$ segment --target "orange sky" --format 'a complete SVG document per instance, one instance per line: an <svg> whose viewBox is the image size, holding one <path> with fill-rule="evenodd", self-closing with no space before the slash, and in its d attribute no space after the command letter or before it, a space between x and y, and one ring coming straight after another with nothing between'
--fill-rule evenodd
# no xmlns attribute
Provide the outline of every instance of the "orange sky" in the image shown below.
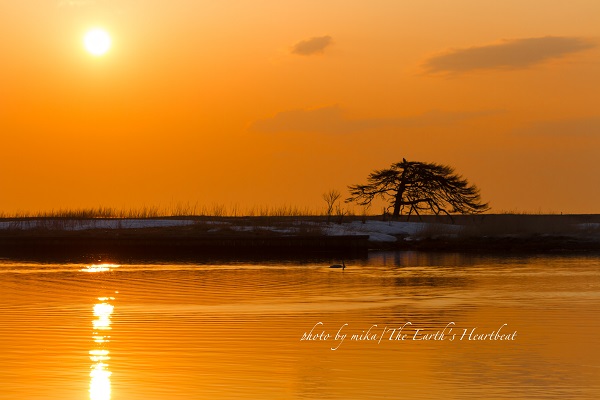
<svg viewBox="0 0 600 400"><path fill-rule="evenodd" d="M0 2L0 213L103 206L122 208L171 205L177 203L238 205L242 207L285 204L314 209L325 207L320 194L333 188L346 192L346 185L363 182L372 169L385 167L404 158L450 164L477 186L494 211L600 213L600 36L598 0L485 2L474 0L401 2L395 0L362 2L334 1L227 1L89 0L75 1L17 0ZM104 57L87 55L81 41L86 31L100 25L112 35L113 47Z"/></svg>

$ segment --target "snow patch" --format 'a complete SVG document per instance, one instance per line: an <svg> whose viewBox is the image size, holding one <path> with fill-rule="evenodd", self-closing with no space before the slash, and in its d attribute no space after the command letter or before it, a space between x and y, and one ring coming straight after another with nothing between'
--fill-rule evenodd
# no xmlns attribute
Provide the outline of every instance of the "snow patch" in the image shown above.
<svg viewBox="0 0 600 400"><path fill-rule="evenodd" d="M349 223L338 225L333 225L327 226L324 230L326 234L331 236L346 235L369 235L369 241L376 242L394 242L398 240L395 235L402 236L413 236L421 232L426 228L433 224L418 222L407 222L391 221L387 222L381 221L367 221L364 223L360 221L354 221Z"/></svg>
<svg viewBox="0 0 600 400"><path fill-rule="evenodd" d="M30 230L34 229L75 231L95 229L130 229L187 226L198 223L215 226L208 232L219 232L218 225L225 225L230 229L241 232L249 232L257 230L264 230L284 234L291 235L300 233L307 225L286 227L276 226L255 226L233 225L229 222L213 221L201 221L186 219L51 219L0 221L0 229ZM424 235L433 236L443 236L454 235L460 231L461 227L456 225L417 222L381 221L356 221L340 224L325 224L315 223L310 225L311 228L321 229L324 234L329 236L368 235L371 242L395 242L399 236L405 240L414 240ZM597 228L600 224L581 224L581 228Z"/></svg>

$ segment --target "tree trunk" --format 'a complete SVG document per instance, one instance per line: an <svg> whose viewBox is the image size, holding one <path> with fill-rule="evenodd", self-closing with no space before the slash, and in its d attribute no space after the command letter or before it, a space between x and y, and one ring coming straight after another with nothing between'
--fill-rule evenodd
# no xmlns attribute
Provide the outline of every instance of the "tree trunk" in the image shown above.
<svg viewBox="0 0 600 400"><path fill-rule="evenodd" d="M397 220L399 218L401 206L402 206L403 202L402 200L406 185L406 168L404 168L400 177L400 181L397 192L395 197L394 204L393 218Z"/></svg>
<svg viewBox="0 0 600 400"><path fill-rule="evenodd" d="M402 198L400 194L400 192L397 192L395 199L394 206L393 214L392 215L393 219L398 219L399 217L401 204L402 202L401 200Z"/></svg>

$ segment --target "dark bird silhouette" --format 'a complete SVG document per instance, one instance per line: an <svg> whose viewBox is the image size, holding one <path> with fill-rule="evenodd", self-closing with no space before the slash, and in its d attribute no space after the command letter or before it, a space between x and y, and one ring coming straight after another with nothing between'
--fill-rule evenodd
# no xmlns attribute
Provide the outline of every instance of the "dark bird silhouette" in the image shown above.
<svg viewBox="0 0 600 400"><path fill-rule="evenodd" d="M345 263L343 260L341 265L339 264L335 264L330 266L329 268L338 268L345 269L346 265L345 267Z"/></svg>

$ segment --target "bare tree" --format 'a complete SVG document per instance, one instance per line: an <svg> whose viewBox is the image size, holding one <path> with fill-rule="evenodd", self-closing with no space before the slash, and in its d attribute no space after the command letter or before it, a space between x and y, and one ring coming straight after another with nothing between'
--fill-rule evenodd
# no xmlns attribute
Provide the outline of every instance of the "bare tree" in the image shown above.
<svg viewBox="0 0 600 400"><path fill-rule="evenodd" d="M407 161L403 158L402 162L392 164L390 168L374 171L367 178L368 183L349 186L351 196L345 201L354 202L360 205L369 205L377 196L388 203L388 210L392 209L392 217L397 218L406 211L409 217L414 212L419 216L421 212L438 214L442 213L448 215L452 213L480 213L489 209L488 204L481 202L478 188L454 172L454 168L444 165L430 163Z"/></svg>
<svg viewBox="0 0 600 400"><path fill-rule="evenodd" d="M322 195L322 196L325 201L327 205L327 223L329 223L334 210L335 204L341 196L341 194L338 190L332 189Z"/></svg>

